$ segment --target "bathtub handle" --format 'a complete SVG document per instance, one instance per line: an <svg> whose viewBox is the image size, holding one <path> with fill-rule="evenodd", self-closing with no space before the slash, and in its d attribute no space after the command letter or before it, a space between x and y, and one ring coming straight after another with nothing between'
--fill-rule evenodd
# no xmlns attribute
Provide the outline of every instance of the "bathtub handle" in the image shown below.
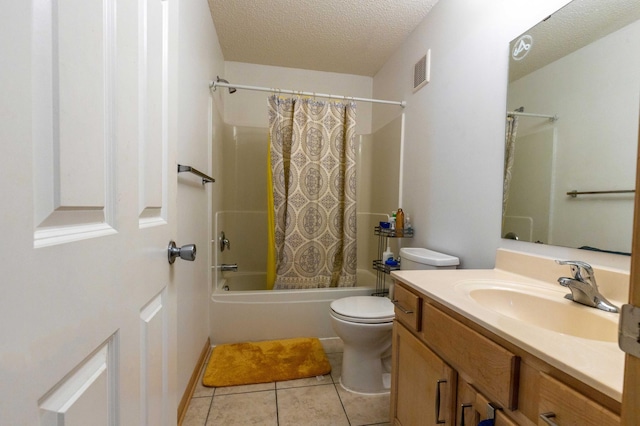
<svg viewBox="0 0 640 426"><path fill-rule="evenodd" d="M220 241L220 251L222 252L226 249L230 250L230 242L226 237L224 231L221 232Z"/></svg>

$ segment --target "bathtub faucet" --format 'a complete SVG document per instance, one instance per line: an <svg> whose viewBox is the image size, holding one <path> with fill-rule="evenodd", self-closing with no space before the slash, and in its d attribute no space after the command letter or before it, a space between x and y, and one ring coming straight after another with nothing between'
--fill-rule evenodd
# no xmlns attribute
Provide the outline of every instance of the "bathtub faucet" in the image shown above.
<svg viewBox="0 0 640 426"><path fill-rule="evenodd" d="M234 264L222 264L220 267L221 271L226 271L237 272L238 270L238 266L235 262Z"/></svg>

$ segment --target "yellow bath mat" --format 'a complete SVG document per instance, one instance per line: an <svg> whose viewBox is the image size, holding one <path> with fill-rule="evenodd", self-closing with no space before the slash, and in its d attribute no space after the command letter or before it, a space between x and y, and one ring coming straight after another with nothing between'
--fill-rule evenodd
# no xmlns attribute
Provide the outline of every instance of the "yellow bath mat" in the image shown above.
<svg viewBox="0 0 640 426"><path fill-rule="evenodd" d="M319 339L315 338L294 338L290 339L249 343L227 344L216 346L212 352L203 379L203 386L217 387L263 383L311 377L327 374L331 371L331 367Z"/></svg>

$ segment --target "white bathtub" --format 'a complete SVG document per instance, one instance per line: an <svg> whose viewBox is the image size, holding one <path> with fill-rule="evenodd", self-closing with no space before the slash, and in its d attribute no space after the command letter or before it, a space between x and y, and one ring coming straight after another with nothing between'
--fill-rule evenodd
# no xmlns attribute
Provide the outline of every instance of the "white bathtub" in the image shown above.
<svg viewBox="0 0 640 426"><path fill-rule="evenodd" d="M358 270L358 286L351 288L314 289L306 290L256 290L265 286L265 274L237 273L227 273L217 289L211 295L211 332L212 344L233 343L299 337L316 337L321 338L336 337L329 320L329 306L332 301L344 297L370 295L375 291L375 275L372 271ZM230 287L228 291L222 289L226 286Z"/></svg>

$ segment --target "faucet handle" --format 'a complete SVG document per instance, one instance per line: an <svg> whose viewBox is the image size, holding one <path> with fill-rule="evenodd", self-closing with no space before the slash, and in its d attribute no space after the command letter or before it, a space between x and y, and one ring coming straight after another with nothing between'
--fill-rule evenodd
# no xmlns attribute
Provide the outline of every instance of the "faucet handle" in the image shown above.
<svg viewBox="0 0 640 426"><path fill-rule="evenodd" d="M587 263L582 261L568 260L556 260L556 264L557 263L561 265L569 265L572 274L575 279L580 280L587 280L596 287L595 277L593 269L591 265Z"/></svg>

